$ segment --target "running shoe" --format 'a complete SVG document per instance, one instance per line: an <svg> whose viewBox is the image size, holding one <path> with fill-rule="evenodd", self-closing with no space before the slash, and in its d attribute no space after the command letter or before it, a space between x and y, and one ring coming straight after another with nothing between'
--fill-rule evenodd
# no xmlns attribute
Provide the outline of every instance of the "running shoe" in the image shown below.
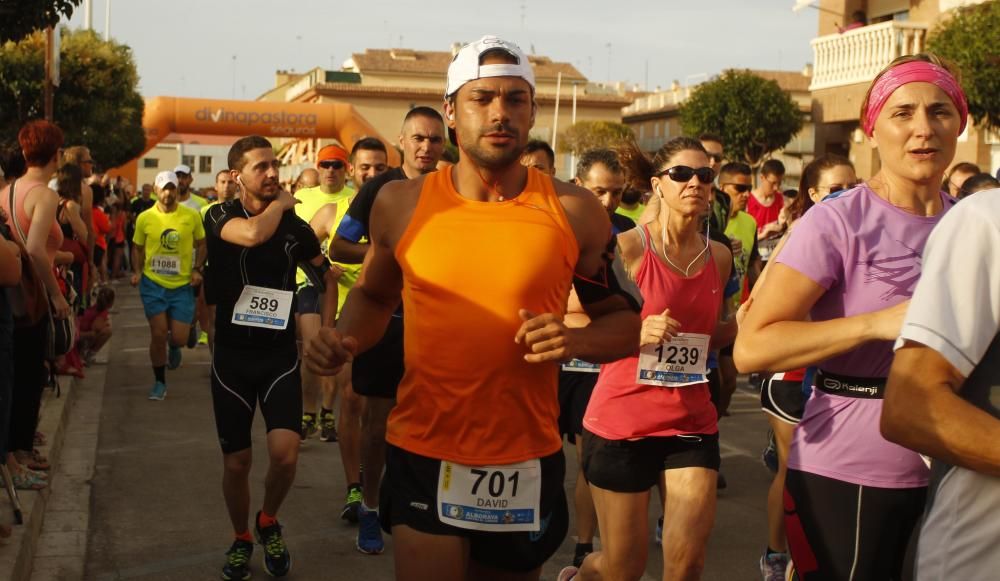
<svg viewBox="0 0 1000 581"><path fill-rule="evenodd" d="M763 581L785 581L785 576L789 563L789 559L787 553L772 553L763 555L759 562L759 566Z"/></svg>
<svg viewBox="0 0 1000 581"><path fill-rule="evenodd" d="M579 571L577 567L571 566L562 569L559 573L557 577L557 581L571 581L575 578Z"/></svg>
<svg viewBox="0 0 1000 581"><path fill-rule="evenodd" d="M200 345L207 345L208 343L208 336L207 332L203 331L202 330L198 337L197 343Z"/></svg>
<svg viewBox="0 0 1000 581"><path fill-rule="evenodd" d="M336 442L338 438L334 415L331 410L322 412L319 420L320 430L320 434L319 439L324 442Z"/></svg>
<svg viewBox="0 0 1000 581"><path fill-rule="evenodd" d="M359 523L359 513L363 498L361 487L358 485L350 485L348 491L346 501L341 513L341 518L348 521L353 524Z"/></svg>
<svg viewBox="0 0 1000 581"><path fill-rule="evenodd" d="M245 581L251 578L251 573L249 567L249 562L253 552L253 543L248 541L236 539L226 554L226 563L222 570L221 578L225 581Z"/></svg>
<svg viewBox="0 0 1000 581"><path fill-rule="evenodd" d="M379 517L377 510L369 510L362 505L359 509L359 529L357 537L356 546L357 550L362 553L372 555L377 555L382 553L384 549L384 545Z"/></svg>
<svg viewBox="0 0 1000 581"><path fill-rule="evenodd" d="M170 345L168 352L168 356L167 369L174 370L180 367L182 359L182 352L180 348Z"/></svg>
<svg viewBox="0 0 1000 581"><path fill-rule="evenodd" d="M148 397L149 400L162 401L165 397L167 391L167 387L163 382L155 381Z"/></svg>
<svg viewBox="0 0 1000 581"><path fill-rule="evenodd" d="M192 349L196 347L198 342L198 332L194 323L190 327L186 345L188 349Z"/></svg>
<svg viewBox="0 0 1000 581"><path fill-rule="evenodd" d="M304 443L308 438L315 434L317 430L316 419L314 414L307 413L303 415L300 432L300 443Z"/></svg>
<svg viewBox="0 0 1000 581"><path fill-rule="evenodd" d="M768 433L768 441L766 446L762 453L761 458L766 467L773 473L776 473L778 469L778 460L776 448L776 444L773 431L769 430Z"/></svg>
<svg viewBox="0 0 1000 581"><path fill-rule="evenodd" d="M289 573L291 562L290 556L282 536L282 527L277 523L261 529L259 522L259 511L255 517L255 535L258 543L264 547L263 562L266 570L271 576L280 577Z"/></svg>
<svg viewBox="0 0 1000 581"><path fill-rule="evenodd" d="M662 546L664 517L662 515L658 520L654 535L654 541L657 546Z"/></svg>

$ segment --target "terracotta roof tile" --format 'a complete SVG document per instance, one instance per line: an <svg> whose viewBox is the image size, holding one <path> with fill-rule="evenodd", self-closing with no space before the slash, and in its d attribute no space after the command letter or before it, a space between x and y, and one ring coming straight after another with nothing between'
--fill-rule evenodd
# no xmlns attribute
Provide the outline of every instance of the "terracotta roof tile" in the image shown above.
<svg viewBox="0 0 1000 581"><path fill-rule="evenodd" d="M408 49L366 49L364 53L353 53L352 59L360 73L378 73L427 74L445 76L453 57L451 51L427 51ZM585 77L571 64L562 62L555 62L547 57L530 55L529 60L533 63L536 77L542 79L556 79L558 73L562 72L564 80L573 80L586 81Z"/></svg>

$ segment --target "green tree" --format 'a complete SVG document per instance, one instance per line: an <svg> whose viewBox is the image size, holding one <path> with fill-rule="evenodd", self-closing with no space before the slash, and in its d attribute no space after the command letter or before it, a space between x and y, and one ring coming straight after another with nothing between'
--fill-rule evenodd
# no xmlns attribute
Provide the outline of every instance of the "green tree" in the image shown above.
<svg viewBox="0 0 1000 581"><path fill-rule="evenodd" d="M144 100L137 91L138 75L129 47L113 42L105 42L92 31L63 29L61 48L61 84L54 92L54 121L65 132L67 145L87 145L101 168L117 167L138 156L144 147L145 139L142 123ZM36 32L18 43L8 42L0 47L0 135L14 135L25 121L43 116L44 35Z"/></svg>
<svg viewBox="0 0 1000 581"><path fill-rule="evenodd" d="M717 78L698 86L679 110L682 127L686 134L696 136L705 133L713 133L722 137L728 159L743 161L754 168L759 167L771 153L784 147L802 128L803 117L794 101L775 81L764 79L747 71L729 70Z"/></svg>
<svg viewBox="0 0 1000 581"><path fill-rule="evenodd" d="M623 124L603 121L579 121L561 133L557 144L560 152L571 152L575 154L580 154L591 149L602 148L613 148L627 140L635 139L631 129Z"/></svg>
<svg viewBox="0 0 1000 581"><path fill-rule="evenodd" d="M19 41L35 31L43 29L49 26L55 26L63 18L69 19L76 8L83 0L0 0L0 44L9 41Z"/></svg>
<svg viewBox="0 0 1000 581"><path fill-rule="evenodd" d="M928 49L956 65L961 73L961 83L969 102L970 115L978 125L994 129L1000 129L1000 2L994 1L956 9L949 18L941 22L932 32L928 40Z"/></svg>

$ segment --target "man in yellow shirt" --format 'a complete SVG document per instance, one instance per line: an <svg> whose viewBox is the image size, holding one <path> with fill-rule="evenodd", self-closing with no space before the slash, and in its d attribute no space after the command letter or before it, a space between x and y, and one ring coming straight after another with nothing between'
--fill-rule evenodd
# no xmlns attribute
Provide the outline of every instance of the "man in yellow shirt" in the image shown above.
<svg viewBox="0 0 1000 581"><path fill-rule="evenodd" d="M155 380L149 395L150 400L163 400L166 394L165 367L176 368L180 365L181 355L180 347L186 343L195 314L195 302L192 286L201 284L203 266L206 258L205 231L200 215L195 211L179 204L178 178L174 172L163 171L156 176L154 184L158 200L153 207L138 216L133 241L133 274L131 284L139 287L145 313L151 328L150 355ZM168 330L170 335L169 360L167 354Z"/></svg>
<svg viewBox="0 0 1000 581"><path fill-rule="evenodd" d="M350 169L348 151L337 145L328 145L317 153L317 171L319 175L319 186L298 189L294 196L301 202L295 206L296 214L310 224L317 213L328 204L336 204L338 216L342 216L357 192L345 184ZM308 437L317 431L317 422L323 426L322 441L337 442L333 410L336 397L335 385L332 380L318 378L304 370L303 377L303 415L301 439L304 443ZM303 345L317 334L321 325L320 312L320 294L308 281L301 269L297 275L298 292L297 297L299 328ZM317 399L321 386L323 390L322 413L317 421ZM337 226L330 224L325 227L332 233ZM346 296L347 289L341 287L340 292ZM326 239L319 241L325 249Z"/></svg>

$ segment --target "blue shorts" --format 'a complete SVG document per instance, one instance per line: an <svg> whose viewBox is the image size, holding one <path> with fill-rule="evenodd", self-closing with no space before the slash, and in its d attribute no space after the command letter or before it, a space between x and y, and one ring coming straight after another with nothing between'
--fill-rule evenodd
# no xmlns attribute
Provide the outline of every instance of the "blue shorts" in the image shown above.
<svg viewBox="0 0 1000 581"><path fill-rule="evenodd" d="M139 286L139 290L145 313L146 318L150 319L162 313L166 313L167 317L172 320L189 324L194 321L195 313L195 300L191 285L185 285L175 289L167 289L143 276Z"/></svg>

